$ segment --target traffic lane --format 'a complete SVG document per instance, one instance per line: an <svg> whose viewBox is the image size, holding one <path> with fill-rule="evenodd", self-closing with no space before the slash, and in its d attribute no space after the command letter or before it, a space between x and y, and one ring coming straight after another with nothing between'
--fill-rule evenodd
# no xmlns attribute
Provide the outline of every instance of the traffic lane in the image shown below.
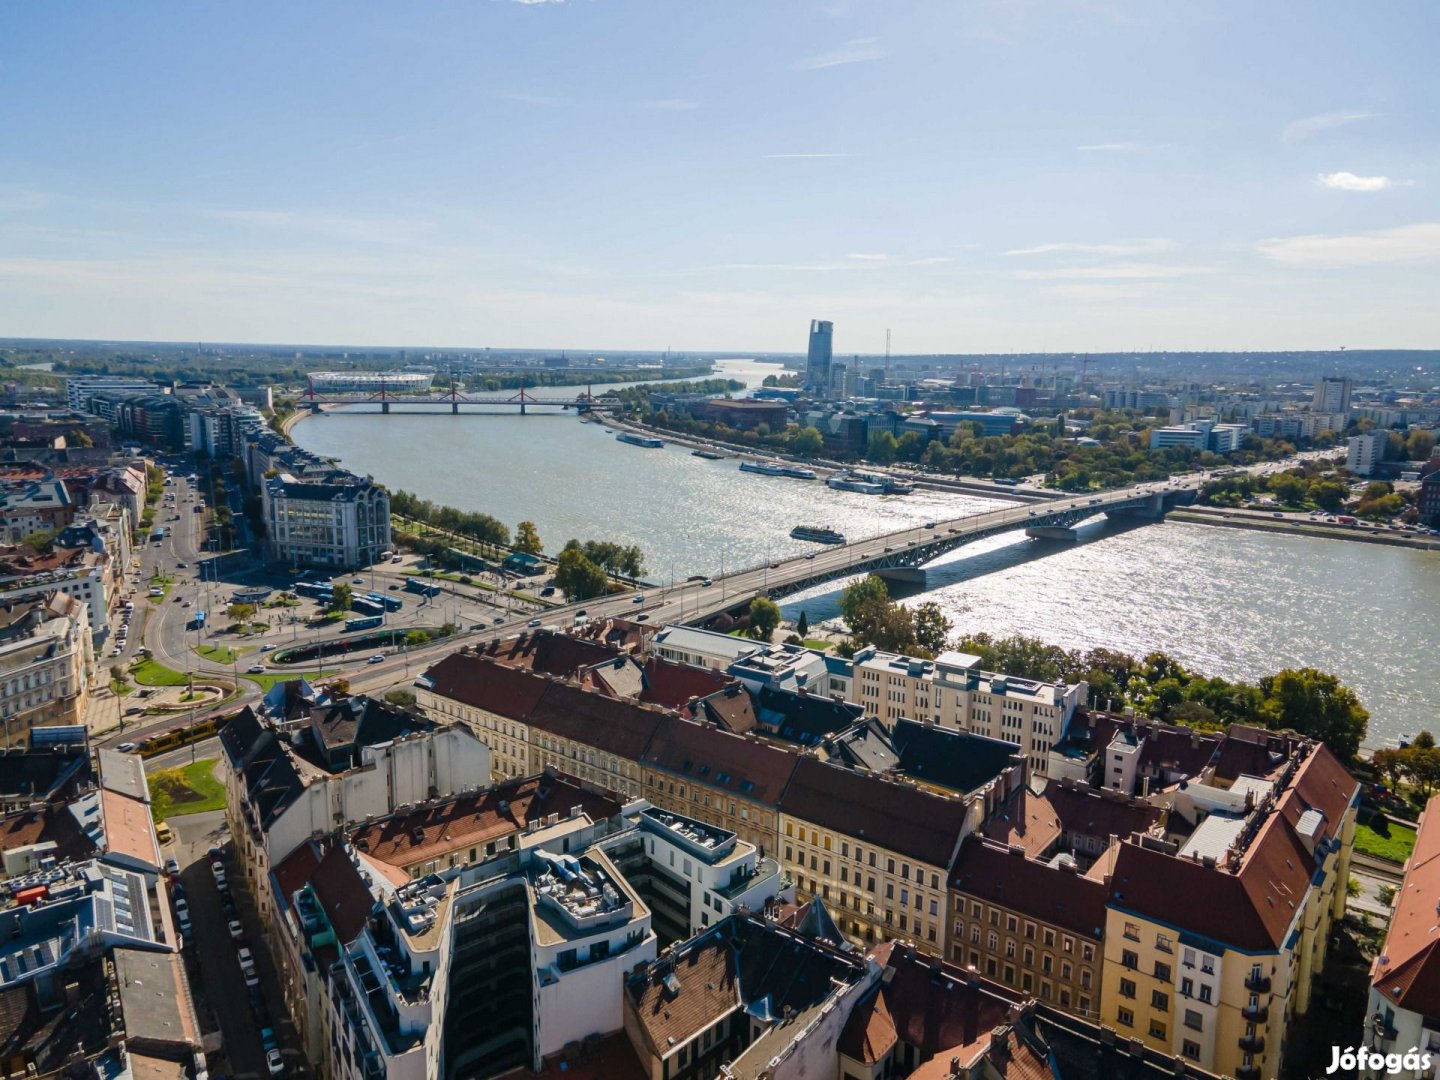
<svg viewBox="0 0 1440 1080"><path fill-rule="evenodd" d="M266 1075L264 1056L248 993L228 928L228 918L207 859L202 858L181 872L189 904L194 946L186 950L191 974L191 985L199 991L219 1024L223 1040L223 1049L231 1073Z"/></svg>

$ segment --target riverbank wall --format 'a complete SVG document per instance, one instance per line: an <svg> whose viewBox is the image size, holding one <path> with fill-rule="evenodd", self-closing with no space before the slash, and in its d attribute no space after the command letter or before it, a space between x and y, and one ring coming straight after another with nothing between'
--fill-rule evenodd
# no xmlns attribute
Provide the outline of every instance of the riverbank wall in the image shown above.
<svg viewBox="0 0 1440 1080"><path fill-rule="evenodd" d="M1342 540L1396 547L1404 547L1440 552L1440 538L1395 533L1373 527L1360 526L1356 527L1296 518L1268 519L1251 516L1236 516L1233 511L1223 511L1213 508L1193 506L1174 510L1166 515L1167 520L1290 535Z"/></svg>

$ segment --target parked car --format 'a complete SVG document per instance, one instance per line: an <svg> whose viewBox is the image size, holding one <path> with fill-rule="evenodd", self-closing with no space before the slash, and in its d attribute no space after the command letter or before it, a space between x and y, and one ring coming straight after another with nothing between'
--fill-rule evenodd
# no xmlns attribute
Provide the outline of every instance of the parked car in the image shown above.
<svg viewBox="0 0 1440 1080"><path fill-rule="evenodd" d="M243 924L239 919L230 919L227 924L229 933L232 938L237 941L243 940L245 935Z"/></svg>
<svg viewBox="0 0 1440 1080"><path fill-rule="evenodd" d="M280 1076L284 1075L285 1069L282 1056L278 1049L266 1050L266 1063L268 1071L271 1076Z"/></svg>
<svg viewBox="0 0 1440 1080"><path fill-rule="evenodd" d="M168 876L173 879L179 876L180 870L178 862L175 858L169 858L165 864L165 870Z"/></svg>
<svg viewBox="0 0 1440 1080"><path fill-rule="evenodd" d="M222 862L214 860L211 864L212 873L218 886L224 889L227 885L226 871Z"/></svg>

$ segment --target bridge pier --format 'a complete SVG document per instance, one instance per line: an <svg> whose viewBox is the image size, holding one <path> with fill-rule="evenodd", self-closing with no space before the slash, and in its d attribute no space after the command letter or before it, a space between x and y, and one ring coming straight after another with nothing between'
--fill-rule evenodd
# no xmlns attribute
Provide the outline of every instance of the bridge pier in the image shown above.
<svg viewBox="0 0 1440 1080"><path fill-rule="evenodd" d="M387 400L386 402L382 402L382 414L390 414L390 404Z"/></svg>
<svg viewBox="0 0 1440 1080"><path fill-rule="evenodd" d="M1147 496L1143 503L1137 506L1119 507L1105 511L1106 517L1137 519L1153 521L1162 520L1169 508L1164 494L1157 493Z"/></svg>
<svg viewBox="0 0 1440 1080"><path fill-rule="evenodd" d="M452 414L458 415L460 410L459 409L459 402L452 402L451 404Z"/></svg>
<svg viewBox="0 0 1440 1080"><path fill-rule="evenodd" d="M1078 540L1078 532L1073 528L1058 526L1031 526L1024 531L1028 538L1074 542Z"/></svg>
<svg viewBox="0 0 1440 1080"><path fill-rule="evenodd" d="M904 584L924 585L926 581L926 574L923 567L891 567L874 570L872 572L883 579L889 580Z"/></svg>

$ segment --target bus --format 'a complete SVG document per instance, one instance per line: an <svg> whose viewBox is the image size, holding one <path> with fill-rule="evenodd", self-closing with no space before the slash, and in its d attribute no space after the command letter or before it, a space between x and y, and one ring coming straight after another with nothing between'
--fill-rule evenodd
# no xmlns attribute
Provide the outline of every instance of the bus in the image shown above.
<svg viewBox="0 0 1440 1080"><path fill-rule="evenodd" d="M419 578L408 578L405 583L405 590L428 597L438 596L442 591L440 587L424 580Z"/></svg>
<svg viewBox="0 0 1440 1080"><path fill-rule="evenodd" d="M204 610L194 611L189 624L188 629L200 631L205 626L207 614Z"/></svg>
<svg viewBox="0 0 1440 1080"><path fill-rule="evenodd" d="M365 597L356 596L352 598L350 606L353 611L363 615L383 615L386 611L384 604Z"/></svg>
<svg viewBox="0 0 1440 1080"><path fill-rule="evenodd" d="M315 583L302 581L294 584L292 590L298 595L329 602L333 596L333 587L327 583Z"/></svg>
<svg viewBox="0 0 1440 1080"><path fill-rule="evenodd" d="M156 526L151 533L151 540L158 543L164 539L166 535L166 528L162 526Z"/></svg>
<svg viewBox="0 0 1440 1080"><path fill-rule="evenodd" d="M348 619L345 623L345 631L351 631L365 630L384 626L384 615L371 615Z"/></svg>
<svg viewBox="0 0 1440 1080"><path fill-rule="evenodd" d="M374 602L382 604L386 610L392 612L401 610L403 607L403 600L399 598L378 593L367 593L366 598Z"/></svg>

